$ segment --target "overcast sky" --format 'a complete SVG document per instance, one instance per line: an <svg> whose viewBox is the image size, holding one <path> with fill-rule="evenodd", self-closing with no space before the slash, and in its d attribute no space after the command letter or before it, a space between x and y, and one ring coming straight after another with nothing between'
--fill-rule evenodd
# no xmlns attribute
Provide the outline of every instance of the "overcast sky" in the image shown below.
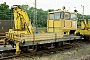
<svg viewBox="0 0 90 60"><path fill-rule="evenodd" d="M63 7L61 6L65 6L67 10L72 11L75 9L74 7L76 7L76 10L77 9L79 13L82 13L83 9L82 7L83 5L85 7L84 10L85 8L84 13L86 15L90 15L90 0L37 0L37 8L42 8L43 10L52 9L59 9ZM7 4L11 6L16 5L28 4L30 7L34 7L34 0L0 0L0 3L6 2ZM81 6L81 5L82 5L82 6Z"/></svg>

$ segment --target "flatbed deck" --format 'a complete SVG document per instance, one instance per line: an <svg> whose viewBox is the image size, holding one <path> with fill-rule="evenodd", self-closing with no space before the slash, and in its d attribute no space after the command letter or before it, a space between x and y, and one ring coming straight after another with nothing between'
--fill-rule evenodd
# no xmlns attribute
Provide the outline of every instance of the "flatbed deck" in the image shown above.
<svg viewBox="0 0 90 60"><path fill-rule="evenodd" d="M81 36L69 35L64 35L63 38L53 39L47 40L43 40L32 42L24 42L26 43L22 46L27 46L40 44L44 44L51 43L64 41L68 41L78 39L76 40L81 39ZM1 45L0 48L0 52L11 50L15 50L17 48L14 48L10 45Z"/></svg>
<svg viewBox="0 0 90 60"><path fill-rule="evenodd" d="M42 40L38 41L40 40L34 42L30 41L32 42L25 42L24 46L32 45L43 44L51 43L64 41L76 40L81 39L81 36L69 35L65 35L61 38L55 39L46 40Z"/></svg>

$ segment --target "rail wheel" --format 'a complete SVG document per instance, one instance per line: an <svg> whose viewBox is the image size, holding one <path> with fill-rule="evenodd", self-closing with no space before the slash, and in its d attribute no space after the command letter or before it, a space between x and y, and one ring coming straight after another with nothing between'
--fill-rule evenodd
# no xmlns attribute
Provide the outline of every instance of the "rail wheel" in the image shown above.
<svg viewBox="0 0 90 60"><path fill-rule="evenodd" d="M55 45L56 48L63 45L63 42L56 42Z"/></svg>
<svg viewBox="0 0 90 60"><path fill-rule="evenodd" d="M76 35L79 36L81 35L80 32L77 32Z"/></svg>
<svg viewBox="0 0 90 60"><path fill-rule="evenodd" d="M36 52L37 50L37 45L33 45L32 48L33 49L29 51L31 52Z"/></svg>

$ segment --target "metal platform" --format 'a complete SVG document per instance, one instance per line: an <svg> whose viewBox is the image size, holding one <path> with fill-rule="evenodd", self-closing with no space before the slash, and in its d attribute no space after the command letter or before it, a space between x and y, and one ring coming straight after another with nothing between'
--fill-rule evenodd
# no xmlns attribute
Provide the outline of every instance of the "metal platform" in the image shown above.
<svg viewBox="0 0 90 60"><path fill-rule="evenodd" d="M25 44L23 46L33 45L42 44L52 43L57 42L65 41L76 40L81 39L81 36L71 35L64 35L64 37L62 38L57 39L45 40L32 42L25 42Z"/></svg>
<svg viewBox="0 0 90 60"><path fill-rule="evenodd" d="M34 45L41 44L53 43L56 42L67 41L72 40L81 39L81 36L69 35L64 35L64 37L59 39L46 40L39 41L31 42L24 42L26 43L22 46ZM0 52L6 51L15 50L17 48L14 48L10 45L1 45L0 48Z"/></svg>
<svg viewBox="0 0 90 60"><path fill-rule="evenodd" d="M0 52L11 50L15 50L16 49L11 47L13 46L9 45L1 45L0 48Z"/></svg>

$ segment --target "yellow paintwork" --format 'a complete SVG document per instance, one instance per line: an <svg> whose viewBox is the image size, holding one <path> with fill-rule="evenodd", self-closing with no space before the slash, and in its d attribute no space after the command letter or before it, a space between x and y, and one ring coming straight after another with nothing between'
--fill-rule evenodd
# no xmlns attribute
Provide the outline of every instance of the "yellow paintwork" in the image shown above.
<svg viewBox="0 0 90 60"><path fill-rule="evenodd" d="M27 11L25 11L18 7L16 7L13 9L14 15L14 19L15 29L18 30L29 30L31 34L32 32L33 34L32 27L32 26L29 18L26 12Z"/></svg>
<svg viewBox="0 0 90 60"><path fill-rule="evenodd" d="M21 51L19 46L20 44L20 42L17 42L16 45L16 53L14 54L20 54Z"/></svg>
<svg viewBox="0 0 90 60"><path fill-rule="evenodd" d="M54 32L60 32L60 28L56 27L54 28Z"/></svg>
<svg viewBox="0 0 90 60"><path fill-rule="evenodd" d="M87 25L85 18L84 20L81 20L81 27L78 29L77 29L75 33L81 32L80 33L80 34L85 35L90 35L90 20L89 20Z"/></svg>
<svg viewBox="0 0 90 60"><path fill-rule="evenodd" d="M80 32L80 34L85 35L90 35L90 30L76 30L76 34L78 32Z"/></svg>
<svg viewBox="0 0 90 60"><path fill-rule="evenodd" d="M41 41L53 39L62 38L63 36L63 34L61 33L46 33L42 34L21 34L21 37L13 37L18 40L17 41L21 42L19 41L24 40L26 41L24 42L30 42Z"/></svg>
<svg viewBox="0 0 90 60"><path fill-rule="evenodd" d="M81 20L81 29L86 29L86 20Z"/></svg>
<svg viewBox="0 0 90 60"><path fill-rule="evenodd" d="M6 37L10 39L15 40L14 37L16 37L21 34L33 34L34 32L34 31L29 18L26 12L26 11L23 10L17 6L17 8L16 6L13 10L14 14L14 29L9 29L9 32L6 33Z"/></svg>
<svg viewBox="0 0 90 60"><path fill-rule="evenodd" d="M26 11L23 10L17 6L16 8L15 6L13 10L14 14L14 29L9 29L9 32L6 33L6 39L7 37L9 41L10 40L14 41L15 39L16 43L16 54L19 54L20 52L19 43L20 45L21 40L18 40L21 38L21 34L34 34L34 32L33 28L31 24L31 22L26 12ZM7 41L3 42L6 43L6 42Z"/></svg>
<svg viewBox="0 0 90 60"><path fill-rule="evenodd" d="M53 27L53 20L49 20L47 24L48 24L49 27Z"/></svg>
<svg viewBox="0 0 90 60"><path fill-rule="evenodd" d="M52 28L47 28L48 30L48 32L54 32L54 29Z"/></svg>
<svg viewBox="0 0 90 60"><path fill-rule="evenodd" d="M56 28L61 27L61 25L60 20L54 20L54 25L52 26Z"/></svg>
<svg viewBox="0 0 90 60"><path fill-rule="evenodd" d="M66 34L69 34L70 30L76 30L77 28L77 20L67 20L63 19L53 20L49 20L48 18L47 23L47 32L53 32L55 33L50 33L36 34L35 33L33 29L30 21L26 12L18 7L16 7L13 9L14 13L14 22L15 26L14 29L9 29L9 32L6 33L6 38L7 36L8 40L10 40L14 41L15 39L16 44L15 42L16 46L16 54L19 54L20 53L20 49L19 46L22 40L23 40L24 38L25 42L29 42L33 41L33 42L42 40L46 40L58 38L62 38L65 31ZM54 11L56 12L60 12L61 10L57 11ZM63 11L66 12L68 11ZM54 13L54 12L50 12L53 13Z"/></svg>
<svg viewBox="0 0 90 60"><path fill-rule="evenodd" d="M49 12L48 14L47 27L47 32L64 32L62 33L67 32L65 33L69 34L70 30L76 30L77 28L77 20L70 20L72 19L68 20L62 19L61 18L57 20L57 19L52 20L48 19L50 18L50 13L54 13L55 14L57 12L63 12L61 11L66 12L67 12L71 14L77 14L74 12L69 12L65 10L60 10L60 9L57 11Z"/></svg>
<svg viewBox="0 0 90 60"><path fill-rule="evenodd" d="M14 24L15 28L14 29L10 29L9 32L10 33L20 34L23 33L28 34L26 33L31 34L33 34L33 29L29 18L26 12L26 11L23 10L17 6L17 8L16 6L13 10L14 14Z"/></svg>

